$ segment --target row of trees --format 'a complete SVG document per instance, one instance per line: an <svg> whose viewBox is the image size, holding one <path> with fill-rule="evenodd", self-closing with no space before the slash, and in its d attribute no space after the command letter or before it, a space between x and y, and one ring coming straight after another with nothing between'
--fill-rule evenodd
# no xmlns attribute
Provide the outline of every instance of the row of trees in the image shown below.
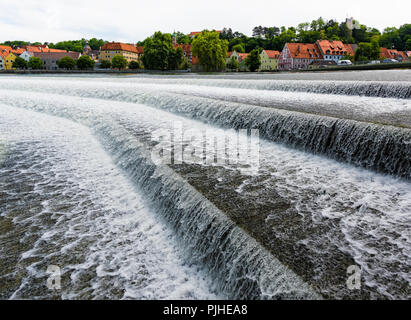
<svg viewBox="0 0 411 320"><path fill-rule="evenodd" d="M401 51L406 50L411 50L411 24L406 24L398 28L387 28L381 33L377 28L371 28L354 21L352 27L345 22L339 23L334 20L325 21L324 19L320 18L311 22L300 23L297 27L268 27L258 26L253 29L253 36L249 37L239 32L233 32L231 28L224 28L220 36L223 39L229 41L229 50L243 50L241 52L249 52L257 47L262 48L281 51L287 42L292 42L313 43L319 40L339 40L345 43L353 43L357 44L364 43L371 43L371 40L376 39L381 47L394 48Z"/></svg>
<svg viewBox="0 0 411 320"><path fill-rule="evenodd" d="M48 44L49 48L65 50L67 51L82 52L87 40L83 38L84 39L78 40L72 40L59 42L55 44L54 43L50 43ZM102 39L93 38L87 41L92 50L99 50L101 46L108 42Z"/></svg>

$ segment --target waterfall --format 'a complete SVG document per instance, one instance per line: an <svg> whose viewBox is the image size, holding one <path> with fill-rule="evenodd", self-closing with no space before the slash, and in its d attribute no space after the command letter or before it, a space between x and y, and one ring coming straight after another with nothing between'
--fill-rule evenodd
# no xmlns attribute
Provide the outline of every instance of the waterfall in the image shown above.
<svg viewBox="0 0 411 320"><path fill-rule="evenodd" d="M411 129L317 115L306 113L255 106L200 97L189 96L181 94L124 88L102 88L93 86L89 87L73 87L58 86L50 88L37 88L37 90L69 95L145 104L153 107L226 128L242 129L251 128L260 130L260 137L306 151L327 156L333 159L369 169L407 179L411 179Z"/></svg>
<svg viewBox="0 0 411 320"><path fill-rule="evenodd" d="M105 149L112 155L116 164L122 168L136 185L152 207L170 226L185 249L189 263L206 267L218 291L232 299L321 299L320 295L289 268L283 264L258 242L235 224L222 212L184 180L168 166L154 164L151 159L151 154L146 147L109 116L94 110L88 112L75 107L70 108L40 102L26 105L21 101L10 101L9 105L25 108L69 119L88 126L93 130Z"/></svg>
<svg viewBox="0 0 411 320"><path fill-rule="evenodd" d="M216 79L209 80L203 79L174 79L170 80L164 79L146 79L144 83L157 83L168 84L191 85L230 88L253 89L264 90L294 92L301 92L353 96L361 96L387 98L411 99L411 87L409 82L401 81L334 81L302 80L243 80L233 79L228 81Z"/></svg>

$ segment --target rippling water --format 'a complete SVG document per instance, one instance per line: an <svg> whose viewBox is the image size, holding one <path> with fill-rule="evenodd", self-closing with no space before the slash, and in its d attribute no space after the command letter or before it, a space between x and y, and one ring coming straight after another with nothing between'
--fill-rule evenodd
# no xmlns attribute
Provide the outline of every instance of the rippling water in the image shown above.
<svg viewBox="0 0 411 320"><path fill-rule="evenodd" d="M408 92L411 80L399 71L395 82L390 71L381 82L368 80L368 73L360 73L360 81L331 79L302 84L291 79L273 80L269 76L252 80L196 77L134 77L130 78L100 77L0 77L0 227L0 297L5 298L108 298L144 299L283 298L363 298L410 299L411 263L411 186L409 182L411 146L411 106ZM251 173L237 165L205 163L155 166L147 156L160 141L152 132L160 129L170 130L179 122L184 131L194 129L213 132L217 135L234 135L230 128L259 128L263 139L260 144L258 171ZM45 272L50 264L62 266L62 291L54 293L47 289ZM349 265L358 265L362 271L362 290L348 290L346 283Z"/></svg>

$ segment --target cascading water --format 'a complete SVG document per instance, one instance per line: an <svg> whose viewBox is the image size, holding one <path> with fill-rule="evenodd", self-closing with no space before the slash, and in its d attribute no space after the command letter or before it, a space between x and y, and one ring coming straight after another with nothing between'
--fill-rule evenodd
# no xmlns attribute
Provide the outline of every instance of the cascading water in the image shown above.
<svg viewBox="0 0 411 320"><path fill-rule="evenodd" d="M411 208L410 163L410 129L398 126L396 117L385 118L384 114L408 113L410 107L408 99L383 98L379 95L354 99L347 96L310 93L308 89L291 90L305 93L253 90L252 80L248 89L229 89L231 80L207 80L200 78L187 79L146 77L129 79L105 78L4 78L0 79L0 125L8 133L0 142L0 157L7 166L0 167L6 192L1 203L3 223L9 229L0 239L6 239L19 233L18 219L25 225L33 224L34 247L16 253L14 259L20 260L18 267L0 271L0 276L16 281L14 292L0 291L4 297L26 297L30 295L29 286L45 279L40 271L49 262L67 264L64 274L70 277L75 289L63 294L62 298L167 298L171 287L171 298L201 298L224 297L240 299L283 298L409 298L411 242L409 213ZM79 144L43 139L35 134L36 125L32 125L33 134L24 135L25 143L40 141L39 160L29 158L22 168L13 168L13 155L19 152L10 142L13 128L31 127L29 119L46 118L51 123L50 116L36 115L33 111L69 119L90 128L116 165L136 187L133 192L123 179L118 193L137 194L139 199L112 206L97 197L85 196L90 188L65 187L65 176L78 171L81 163L75 157L70 171L65 157L59 155L60 148ZM159 129L170 130L177 121L186 131L193 128L231 135L231 131L220 131L213 124L228 129L255 128L266 141L261 141L259 170L251 173L231 164L154 164L149 153L159 142L153 132ZM20 193L27 199L42 193L46 187L62 195L54 205L62 202L62 217L50 234L41 229L42 223L53 226L56 221L48 217L48 207L32 218L23 205L6 199ZM122 239L114 240L124 229L116 227L100 241L98 230L105 228L118 210L121 222L147 220L151 230L157 224L162 227L154 233L137 223L129 225ZM112 184L114 189L106 191L108 197L116 188L109 175L100 182L97 178L103 174L99 167L97 154L91 153L88 160L94 177L93 191ZM31 173L38 189L13 190L13 169ZM362 274L362 290L353 291L346 287L347 269L351 265L360 266ZM153 266L161 263L161 250L169 252L175 275ZM127 245L134 236L143 237L141 241L147 253L139 256ZM55 178L36 173L44 166L51 166L58 158L60 162ZM72 136L67 132L82 127L66 120L53 120L64 128L60 136ZM313 153L396 176L386 176L338 162ZM178 290L171 281L163 284L157 274L184 284L185 290ZM81 243L85 248L75 262L67 258ZM39 284L30 294L39 297L48 297ZM89 220L83 229L83 221L72 211L88 213ZM75 208L63 206L70 198L82 200ZM130 252L132 257L123 268L117 261ZM159 245L149 248L144 245L159 236ZM42 151L49 148L54 156L41 158ZM96 207L100 208L99 221L93 224ZM314 111L315 101L321 97L325 100ZM70 240L79 235L82 240L71 245ZM143 202L151 209L137 210ZM38 131L50 134L58 130L45 129ZM171 245L166 245L165 238L173 238ZM197 291L191 283L202 283ZM88 180L76 173L81 183ZM402 79L396 86L401 87L406 83ZM149 254L155 255L152 260L146 261ZM367 122L378 118L378 124ZM58 236L63 231L67 237Z"/></svg>

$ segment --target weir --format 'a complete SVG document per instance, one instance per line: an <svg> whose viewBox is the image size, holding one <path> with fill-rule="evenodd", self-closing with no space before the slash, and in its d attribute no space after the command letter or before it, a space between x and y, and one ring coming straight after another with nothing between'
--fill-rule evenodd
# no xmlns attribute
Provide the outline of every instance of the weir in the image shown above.
<svg viewBox="0 0 411 320"><path fill-rule="evenodd" d="M277 142L316 154L322 154L336 160L349 163L379 172L396 176L409 180L411 176L411 129L383 125L316 115L306 113L267 108L206 98L188 96L180 94L125 89L107 88L102 92L98 85L94 90L88 88L59 87L51 89L40 88L35 90L53 91L74 96L95 97L110 100L131 102L144 104L208 123L214 124L225 128L244 129L251 128L260 130L260 136L268 140Z"/></svg>
<svg viewBox="0 0 411 320"><path fill-rule="evenodd" d="M284 105L277 99L278 106L253 100L256 96L278 91L233 89L223 96L224 85L218 88L199 84L193 79L192 85L177 85L182 79L169 80L172 86L158 79L145 79L142 84L134 79L64 79L21 80L20 84L13 80L1 83L0 102L10 106L38 111L70 119L92 128L106 150L136 185L155 211L175 233L186 253L187 263L205 268L215 284L216 292L231 298L270 299L330 298L405 298L410 293L403 289L409 281L409 275L400 271L408 267L409 238L407 217L410 207L411 130L403 127L370 122L374 114L384 117L384 102L390 102L386 113L392 115L399 111L409 113L409 99L365 97L356 105L354 96L323 95L327 100L337 96L336 110L349 100L349 119L310 113L308 106L313 106L321 94L290 92L289 101L284 90ZM200 128L209 130L232 129L259 129L261 140L259 173L249 175L241 173L236 166L180 165L159 165L151 160L150 149L160 141L151 134L156 130L169 130L176 121L181 123L184 129ZM354 263L362 268L364 281L361 293L352 293L346 287L346 268ZM298 110L287 110L291 105L291 100L300 96L301 104ZM233 101L238 90L244 90L241 102Z"/></svg>
<svg viewBox="0 0 411 320"><path fill-rule="evenodd" d="M331 81L309 80L241 80L237 79L223 80L215 79L211 80L199 79L175 79L171 80L163 79L146 79L144 83L156 83L169 84L205 86L216 87L250 89L278 91L315 93L326 94L352 96L361 96L387 98L411 99L411 87L409 82L401 81Z"/></svg>
<svg viewBox="0 0 411 320"><path fill-rule="evenodd" d="M219 210L178 175L166 166L154 164L151 159L151 155L139 141L133 137L123 128L117 125L111 118L97 112L91 117L89 113L83 113L77 108L67 109L51 105L33 106L28 109L31 109L70 119L91 127L101 140L102 144L114 158L116 163L125 171L156 211L170 226L183 245L186 252L189 263L206 267L219 293L233 299L318 299L322 297L317 292L286 266L281 263L254 239L233 223L224 213Z"/></svg>

